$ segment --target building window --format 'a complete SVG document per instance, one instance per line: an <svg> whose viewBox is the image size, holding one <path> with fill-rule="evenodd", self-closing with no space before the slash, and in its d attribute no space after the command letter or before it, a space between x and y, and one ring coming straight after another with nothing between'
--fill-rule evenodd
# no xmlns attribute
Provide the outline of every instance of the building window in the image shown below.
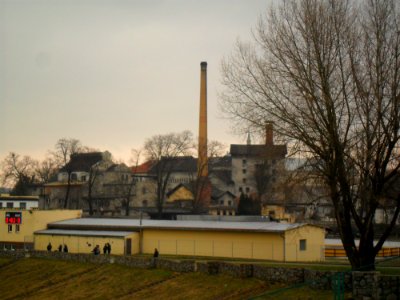
<svg viewBox="0 0 400 300"><path fill-rule="evenodd" d="M7 208L13 208L14 206L12 202L7 202Z"/></svg>
<svg viewBox="0 0 400 300"><path fill-rule="evenodd" d="M0 203L0 208L4 207L3 206L3 203L1 201Z"/></svg>
<svg viewBox="0 0 400 300"><path fill-rule="evenodd" d="M245 174L246 174L246 169L242 169L242 173Z"/></svg>
<svg viewBox="0 0 400 300"><path fill-rule="evenodd" d="M17 233L21 232L20 231L20 225L18 224L16 224L15 231Z"/></svg>
<svg viewBox="0 0 400 300"><path fill-rule="evenodd" d="M246 193L249 193L250 192L250 188L248 187L246 187Z"/></svg>
<svg viewBox="0 0 400 300"><path fill-rule="evenodd" d="M246 181L246 178L244 178L242 179L243 183L246 183L247 179Z"/></svg>
<svg viewBox="0 0 400 300"><path fill-rule="evenodd" d="M142 204L143 207L147 207L148 205L148 201L147 200L143 200L142 203Z"/></svg>
<svg viewBox="0 0 400 300"><path fill-rule="evenodd" d="M20 205L21 210L22 209L26 209L26 203L25 202L21 202Z"/></svg>
<svg viewBox="0 0 400 300"><path fill-rule="evenodd" d="M230 199L228 202L229 207L230 206L232 205L232 201Z"/></svg>
<svg viewBox="0 0 400 300"><path fill-rule="evenodd" d="M146 194L147 190L144 186L142 189L142 194Z"/></svg>
<svg viewBox="0 0 400 300"><path fill-rule="evenodd" d="M8 233L11 233L12 231L12 225L9 224L8 227Z"/></svg>
<svg viewBox="0 0 400 300"><path fill-rule="evenodd" d="M82 176L81 179L81 181L86 181L86 176Z"/></svg>
<svg viewBox="0 0 400 300"><path fill-rule="evenodd" d="M243 166L246 166L247 161L245 160L247 159L243 159L242 162Z"/></svg>
<svg viewBox="0 0 400 300"><path fill-rule="evenodd" d="M242 187L239 187L239 192L242 193L243 191Z"/></svg>
<svg viewBox="0 0 400 300"><path fill-rule="evenodd" d="M76 181L77 179L77 174L76 173L72 173L71 175L71 179L72 181Z"/></svg>
<svg viewBox="0 0 400 300"><path fill-rule="evenodd" d="M299 250L301 251L305 251L306 249L306 239L301 239L299 242Z"/></svg>
<svg viewBox="0 0 400 300"><path fill-rule="evenodd" d="M220 200L220 205L224 205L224 200Z"/></svg>

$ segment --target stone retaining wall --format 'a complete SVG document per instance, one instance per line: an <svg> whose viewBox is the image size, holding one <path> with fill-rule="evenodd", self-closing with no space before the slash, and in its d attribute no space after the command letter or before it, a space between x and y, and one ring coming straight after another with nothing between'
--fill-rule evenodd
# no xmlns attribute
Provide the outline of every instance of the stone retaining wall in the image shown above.
<svg viewBox="0 0 400 300"><path fill-rule="evenodd" d="M59 259L87 263L107 264L112 263L138 268L148 269L153 268L160 268L170 270L176 272L202 272L210 275L223 274L239 278L244 278L253 277L258 279L276 283L296 284L303 283L308 285L312 288L325 290L334 289L333 276L338 272L310 270L302 268L271 267L257 264L250 264L232 263L216 261L207 261L197 262L193 260L178 260L162 258L155 259L148 257L122 256L106 255L79 254L56 252L34 251L0 251L0 257L7 257L13 259L20 259L28 257L52 259ZM400 276L384 276L377 272L344 272L344 286L345 290L353 292L354 299L383 299L387 300L400 298Z"/></svg>

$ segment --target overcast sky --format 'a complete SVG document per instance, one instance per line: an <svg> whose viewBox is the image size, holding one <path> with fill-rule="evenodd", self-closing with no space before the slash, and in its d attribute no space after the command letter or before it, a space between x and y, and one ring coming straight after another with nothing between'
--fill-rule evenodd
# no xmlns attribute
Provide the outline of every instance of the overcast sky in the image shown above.
<svg viewBox="0 0 400 300"><path fill-rule="evenodd" d="M208 138L229 144L245 142L245 137L231 135L229 122L220 118L217 106L217 93L220 89L220 63L223 57L229 55L237 38L248 41L251 29L270 4L269 0L140 0L91 0L0 0L0 160L11 151L41 159L59 138L77 138L85 145L103 150L108 150L117 158L127 160L130 154L130 149L142 146L145 139L154 135L190 130L197 136L200 81L200 61L208 61Z"/></svg>

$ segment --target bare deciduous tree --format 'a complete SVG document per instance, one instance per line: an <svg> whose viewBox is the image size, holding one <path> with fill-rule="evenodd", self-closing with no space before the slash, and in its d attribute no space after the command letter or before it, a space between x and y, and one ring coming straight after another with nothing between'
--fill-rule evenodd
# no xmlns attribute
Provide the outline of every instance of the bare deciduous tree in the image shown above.
<svg viewBox="0 0 400 300"><path fill-rule="evenodd" d="M36 176L41 183L45 183L49 182L51 178L57 174L57 170L58 170L56 162L52 157L47 157L41 161L36 163L34 167L34 169Z"/></svg>
<svg viewBox="0 0 400 300"><path fill-rule="evenodd" d="M398 175L399 164L400 88L400 46L399 5L393 0L368 0L357 2L342 0L287 0L277 8L272 8L266 16L260 20L254 32L255 44L238 43L234 54L222 64L223 83L226 88L222 96L221 108L245 129L249 126L263 128L266 119L274 121L276 131L294 145L292 149L314 159L314 168L329 190L342 242L353 269L371 270L375 268L375 257L392 230L400 212L400 194L395 199L396 208L392 218L382 235L375 237L374 226L375 212L392 179ZM360 244L356 245L352 223L360 233ZM374 244L374 237L379 241Z"/></svg>
<svg viewBox="0 0 400 300"><path fill-rule="evenodd" d="M71 156L72 155L78 153L83 152L84 148L79 140L70 138L71 139L64 138L60 138L57 142L55 146L55 150L52 154L59 168L63 166L67 166L67 164ZM68 176L66 193L65 195L63 208L67 208L68 206L69 198L71 186L71 178L72 170L67 169L67 178Z"/></svg>
<svg viewBox="0 0 400 300"><path fill-rule="evenodd" d="M158 218L162 218L162 214L165 196L171 173L173 171L174 161L175 158L186 154L190 151L193 144L192 139L192 133L189 131L184 131L180 133L173 133L162 135L156 135L146 140L144 146L144 152L147 159L154 162L152 169L152 171L156 181L156 202L158 214Z"/></svg>
<svg viewBox="0 0 400 300"><path fill-rule="evenodd" d="M34 179L34 167L37 162L29 156L25 156L21 157L18 153L10 152L1 163L2 179L2 184L10 187L14 187L18 184L19 189L18 193L22 193L25 194L26 190L26 184L33 183Z"/></svg>

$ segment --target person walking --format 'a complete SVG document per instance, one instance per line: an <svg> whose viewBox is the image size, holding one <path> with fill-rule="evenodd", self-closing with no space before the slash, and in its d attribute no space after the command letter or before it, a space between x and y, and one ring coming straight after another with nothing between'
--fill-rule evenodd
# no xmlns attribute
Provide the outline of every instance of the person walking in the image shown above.
<svg viewBox="0 0 400 300"><path fill-rule="evenodd" d="M156 264L159 254L158 250L156 247L154 250L152 261L153 268L157 267L156 266Z"/></svg>
<svg viewBox="0 0 400 300"><path fill-rule="evenodd" d="M58 248L58 251L61 252L62 252L62 245L60 244Z"/></svg>
<svg viewBox="0 0 400 300"><path fill-rule="evenodd" d="M47 251L50 252L51 252L52 248L52 245L49 241L49 244L47 246Z"/></svg>
<svg viewBox="0 0 400 300"><path fill-rule="evenodd" d="M156 249L158 248L155 248L153 256L153 258L158 258L159 254L158 250Z"/></svg>
<svg viewBox="0 0 400 300"><path fill-rule="evenodd" d="M68 247L65 243L63 250L65 253L68 253Z"/></svg>
<svg viewBox="0 0 400 300"><path fill-rule="evenodd" d="M96 245L92 252L95 254L93 255L99 255L100 253L100 249L99 245Z"/></svg>

